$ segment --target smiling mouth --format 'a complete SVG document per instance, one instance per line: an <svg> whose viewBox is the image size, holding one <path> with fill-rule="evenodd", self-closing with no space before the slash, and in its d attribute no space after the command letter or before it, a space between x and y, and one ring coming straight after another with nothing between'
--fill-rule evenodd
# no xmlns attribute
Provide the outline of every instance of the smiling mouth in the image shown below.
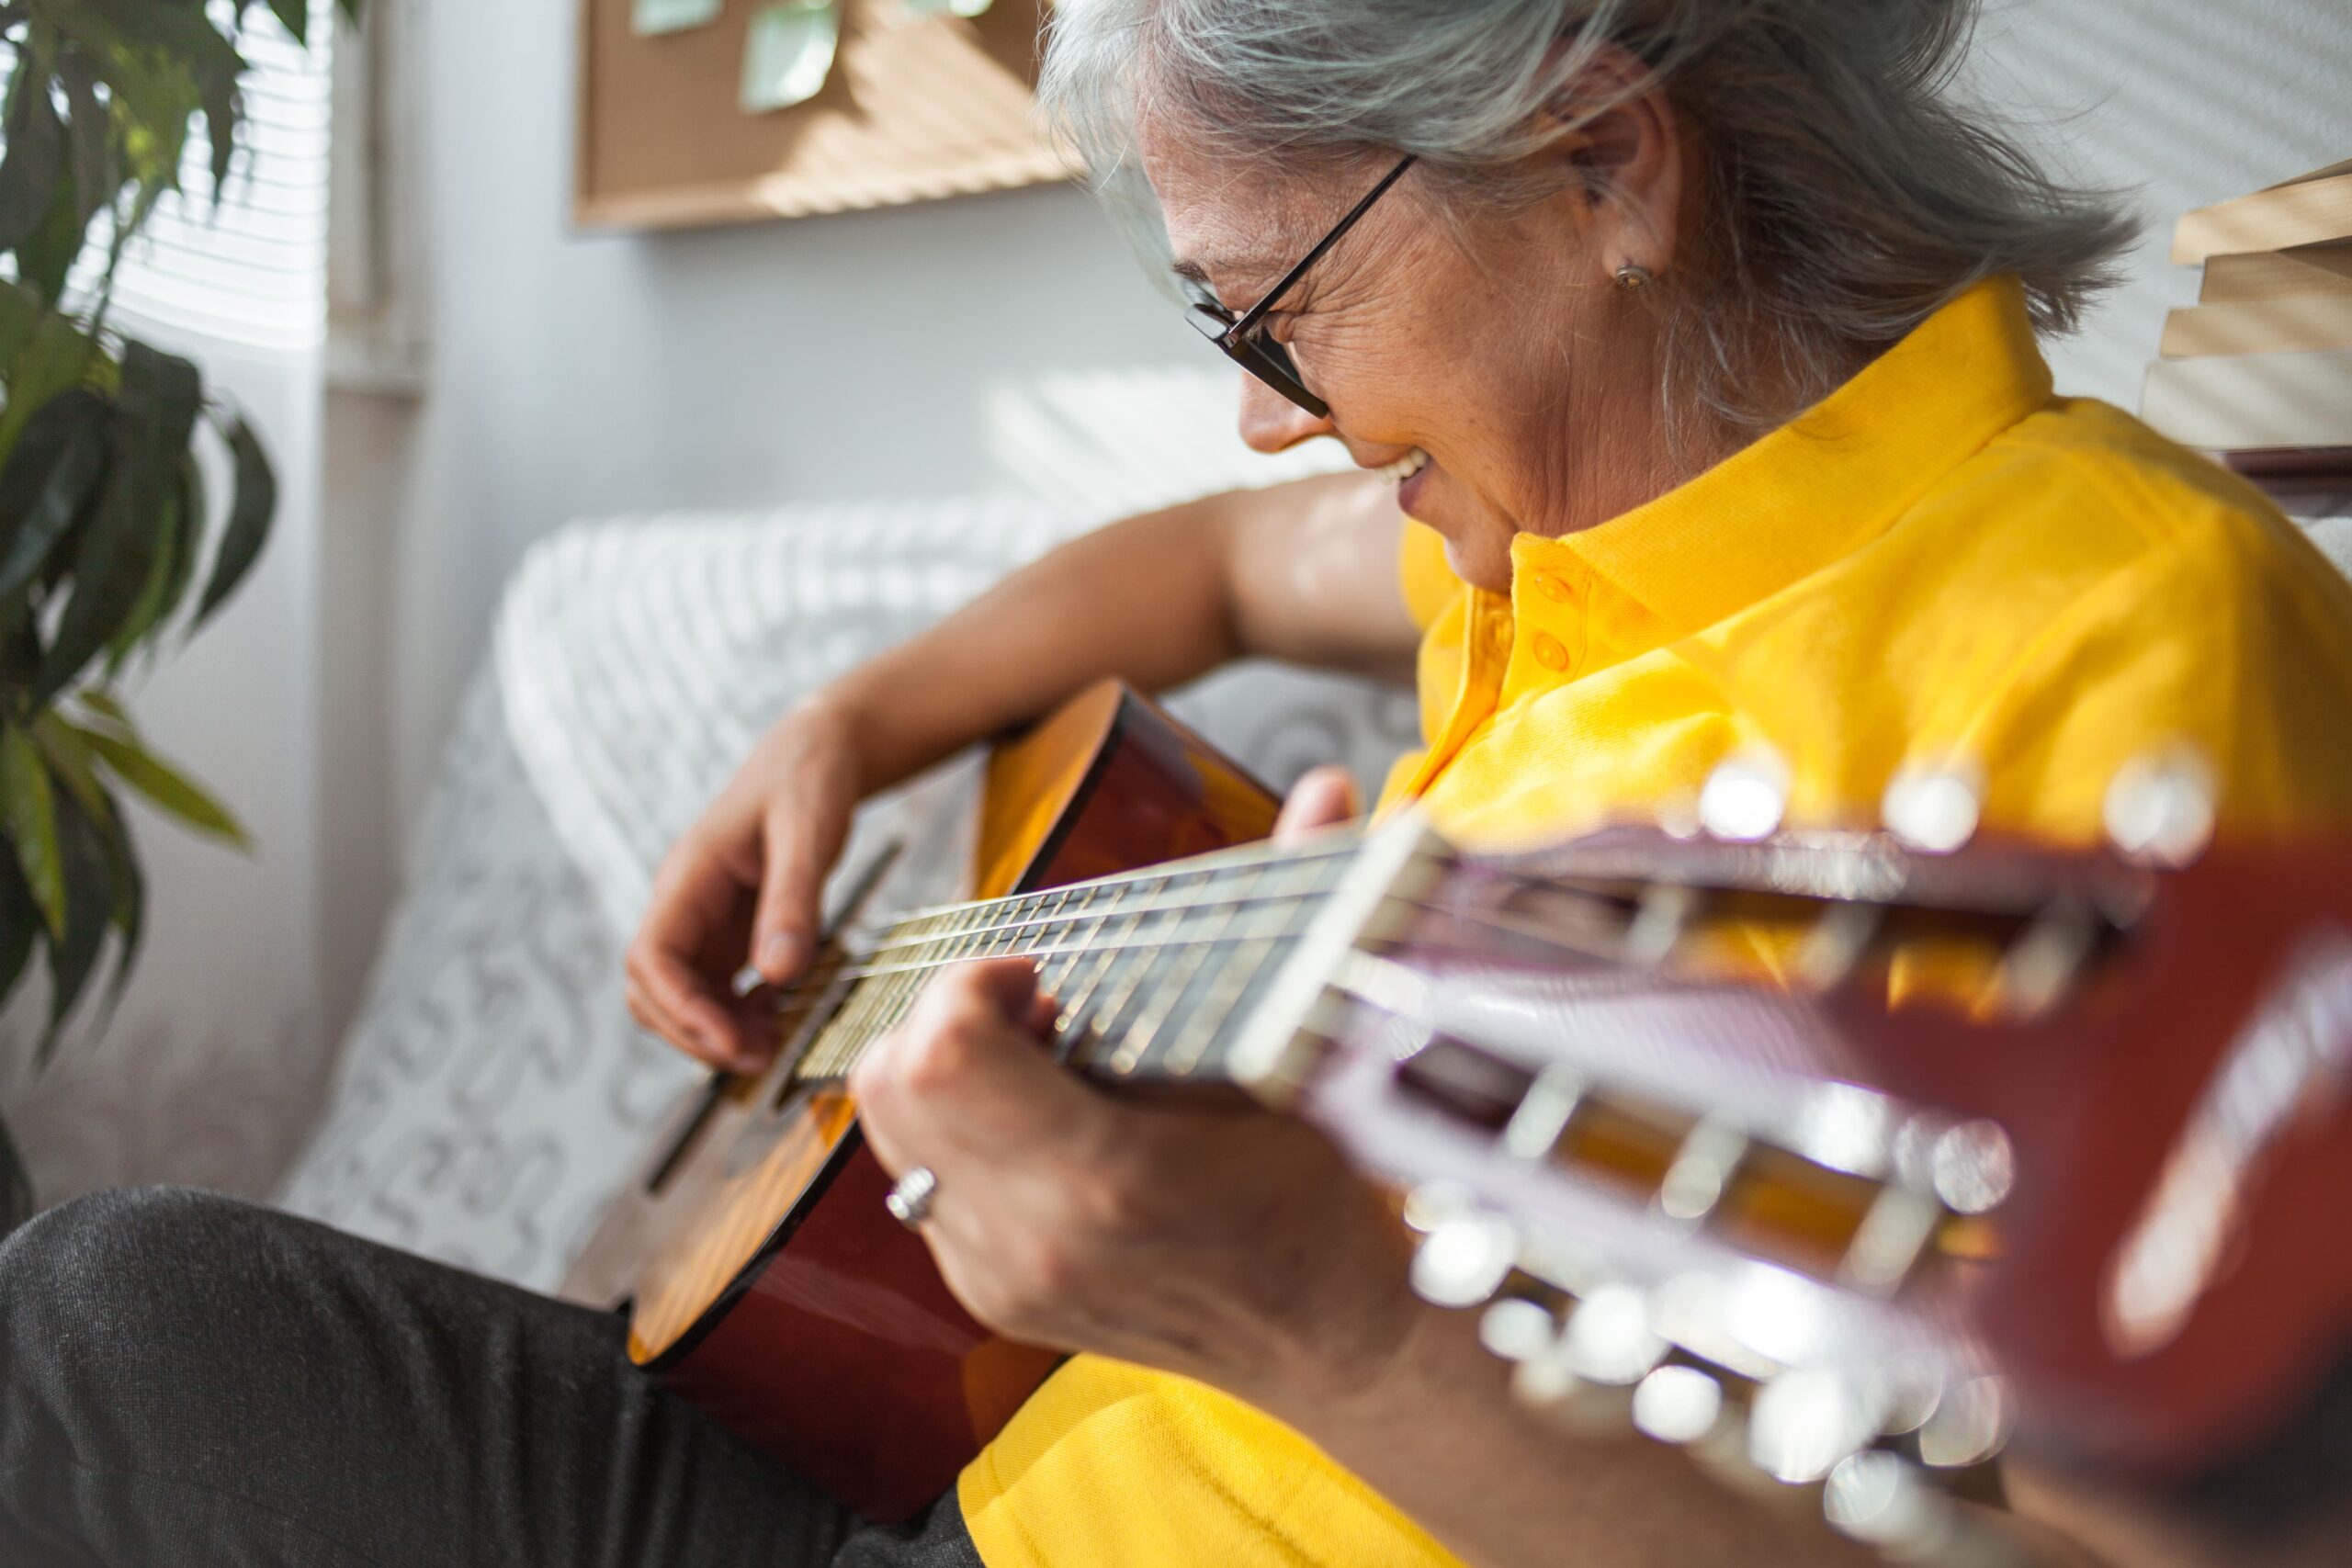
<svg viewBox="0 0 2352 1568"><path fill-rule="evenodd" d="M1374 470L1379 477L1399 484L1408 480L1418 474L1430 463L1431 459L1427 452L1416 447L1398 459Z"/></svg>

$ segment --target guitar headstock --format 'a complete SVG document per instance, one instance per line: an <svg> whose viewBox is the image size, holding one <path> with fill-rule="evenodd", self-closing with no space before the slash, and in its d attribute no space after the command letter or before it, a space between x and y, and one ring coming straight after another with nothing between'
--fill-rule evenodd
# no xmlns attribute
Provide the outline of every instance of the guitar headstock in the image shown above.
<svg viewBox="0 0 2352 1568"><path fill-rule="evenodd" d="M1402 1187L1420 1241L1415 1283L1431 1301L1478 1310L1488 1346L1517 1363L1521 1392L1566 1419L1618 1418L1748 1477L1824 1487L1831 1516L1868 1540L1944 1528L1905 1477L1988 1460L2016 1433L2043 1452L2156 1483L2198 1472L2263 1435L2352 1344L2352 1250L2340 1247L2342 1204L2352 1198L2352 843L2217 843L2176 780L2154 774L2123 851L2061 852L1995 839L1928 847L1888 830L1718 836L1625 829L1507 861L1454 858L1415 825L1394 826L1363 854L1357 892L1241 1063L1262 1093L1295 1105Z"/></svg>

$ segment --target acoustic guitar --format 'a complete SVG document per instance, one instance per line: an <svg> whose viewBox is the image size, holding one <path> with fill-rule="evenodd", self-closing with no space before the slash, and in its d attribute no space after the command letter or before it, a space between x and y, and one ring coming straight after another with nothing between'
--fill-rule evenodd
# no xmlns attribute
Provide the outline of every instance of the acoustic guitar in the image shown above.
<svg viewBox="0 0 2352 1568"><path fill-rule="evenodd" d="M560 1291L566 1298L629 1313L629 1355L738 1432L874 1520L904 1519L939 1495L1059 1361L1058 1355L999 1339L972 1320L949 1293L922 1241L887 1214L888 1178L863 1142L843 1081L864 1050L903 1017L924 980L943 964L1029 953L1068 1008L1057 1039L1072 1068L1130 1081L1216 1082L1234 1027L1271 986L1317 898L1337 880L1338 856L1121 874L1265 838L1280 808L1275 794L1147 697L1109 681L1086 691L1030 733L1000 744L988 760L972 881L980 902L873 921L865 910L876 874L847 893L841 920L806 979L779 998L780 1053L763 1076L717 1075L679 1111L641 1170L606 1213Z"/></svg>
<svg viewBox="0 0 2352 1568"><path fill-rule="evenodd" d="M1487 1303L1490 1343L1521 1360L1530 1393L1615 1389L1653 1432L1783 1431L1748 1467L1789 1484L1817 1484L1924 1404L1944 1413L1933 1456L1954 1464L1996 1451L2019 1413L2053 1440L2132 1467L2185 1467L2272 1419L2352 1316L2352 1254L2331 1254L2283 1286L2352 1182L2340 1096L2352 1037L2352 853L2212 851L2186 870L1992 843L1927 855L1878 833L1785 834L1747 845L1628 829L1511 859L1462 856L1413 819L1280 850L1246 844L1272 825L1273 795L1139 696L1106 684L990 760L975 902L875 921L855 909L780 1008L783 1050L767 1074L712 1080L609 1213L565 1293L628 1310L632 1358L868 1517L901 1519L943 1492L1059 1359L991 1337L954 1303L920 1241L884 1211L888 1180L860 1140L843 1077L943 964L1025 953L1063 1007L1053 1039L1069 1067L1113 1084L1249 1094L1320 1123L1364 1166L1411 1189L1405 1217L1428 1231L1416 1278L1435 1300ZM2246 1264L2237 1195L2285 1169L2308 1196L2267 1210L2262 1268ZM2215 1073L2247 1052L2287 1099L2249 1123ZM2310 1145L2280 1131L2330 1116L2330 1136ZM1972 1007L1938 1003L1961 977ZM2116 1263L2132 1235L2146 1268ZM2117 1270L2156 1285L2117 1293Z"/></svg>

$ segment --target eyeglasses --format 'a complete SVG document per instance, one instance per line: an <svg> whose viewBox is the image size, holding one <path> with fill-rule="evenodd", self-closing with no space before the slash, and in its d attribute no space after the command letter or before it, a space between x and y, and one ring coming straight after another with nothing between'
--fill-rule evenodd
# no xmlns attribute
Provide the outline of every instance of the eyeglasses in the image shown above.
<svg viewBox="0 0 2352 1568"><path fill-rule="evenodd" d="M1303 385L1296 365L1284 346L1264 334L1262 319L1411 166L1417 157L1408 154L1250 310L1238 318L1213 297L1196 298L1186 317L1192 326L1236 363L1315 418L1328 417L1329 406Z"/></svg>

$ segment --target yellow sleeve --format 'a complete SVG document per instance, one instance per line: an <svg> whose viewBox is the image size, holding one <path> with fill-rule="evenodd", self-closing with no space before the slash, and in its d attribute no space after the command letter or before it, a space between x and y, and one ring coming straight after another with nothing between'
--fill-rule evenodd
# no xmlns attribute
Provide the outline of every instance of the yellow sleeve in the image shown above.
<svg viewBox="0 0 2352 1568"><path fill-rule="evenodd" d="M2187 743L2217 771L2223 830L2301 831L2352 826L2352 589L2285 519L2217 509L2092 591L2028 643L1996 696L1978 716L1969 749L1987 762L1988 822L2083 841L2099 835L2106 787L2124 763L2169 745Z"/></svg>

